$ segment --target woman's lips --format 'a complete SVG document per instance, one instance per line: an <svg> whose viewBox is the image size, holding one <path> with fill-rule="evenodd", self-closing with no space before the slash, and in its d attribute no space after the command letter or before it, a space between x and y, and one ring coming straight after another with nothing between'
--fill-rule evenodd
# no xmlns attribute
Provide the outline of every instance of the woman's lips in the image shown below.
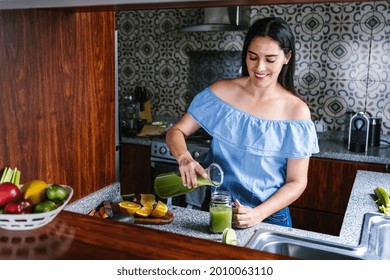
<svg viewBox="0 0 390 280"><path fill-rule="evenodd" d="M267 75L268 74L260 73L255 73L255 77L259 79L262 79L266 77Z"/></svg>

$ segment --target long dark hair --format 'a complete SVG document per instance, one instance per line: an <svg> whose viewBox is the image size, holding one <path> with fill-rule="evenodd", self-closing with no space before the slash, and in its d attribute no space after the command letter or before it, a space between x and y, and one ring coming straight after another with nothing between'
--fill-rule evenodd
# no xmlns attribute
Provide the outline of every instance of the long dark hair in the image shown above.
<svg viewBox="0 0 390 280"><path fill-rule="evenodd" d="M250 29L248 31L244 43L242 55L242 76L249 76L246 61L246 59L248 48L253 39L257 37L269 37L279 43L280 48L281 48L286 56L291 51L291 57L287 65L284 65L279 75L278 82L285 88L298 96L295 89L294 83L295 61L295 57L296 53L295 48L295 38L288 24L283 19L274 17L269 17L260 19L253 23Z"/></svg>

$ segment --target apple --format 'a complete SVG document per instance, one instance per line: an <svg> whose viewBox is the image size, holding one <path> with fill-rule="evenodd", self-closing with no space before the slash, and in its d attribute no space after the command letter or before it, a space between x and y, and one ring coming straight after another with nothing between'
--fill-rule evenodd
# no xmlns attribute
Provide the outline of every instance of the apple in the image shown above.
<svg viewBox="0 0 390 280"><path fill-rule="evenodd" d="M18 201L9 203L5 206L4 211L5 214L26 214L31 213L33 206L33 205L31 202L31 201L24 199Z"/></svg>
<svg viewBox="0 0 390 280"><path fill-rule="evenodd" d="M14 201L18 199L20 195L20 191L18 187L14 184L9 182L5 182L0 184L0 207L2 207L9 203Z"/></svg>

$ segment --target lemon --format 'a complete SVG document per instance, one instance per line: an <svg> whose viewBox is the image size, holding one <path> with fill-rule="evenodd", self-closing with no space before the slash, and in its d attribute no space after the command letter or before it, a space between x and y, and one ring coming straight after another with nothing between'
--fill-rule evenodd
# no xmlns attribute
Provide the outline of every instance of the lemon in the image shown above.
<svg viewBox="0 0 390 280"><path fill-rule="evenodd" d="M41 180L33 180L26 183L22 186L21 191L23 194L24 199L30 200L34 205L39 203L45 199L45 192L48 187L47 183Z"/></svg>
<svg viewBox="0 0 390 280"><path fill-rule="evenodd" d="M135 215L142 217L149 217L151 214L153 210L153 205L148 201L146 201L142 208L141 208L135 212Z"/></svg>
<svg viewBox="0 0 390 280"><path fill-rule="evenodd" d="M124 202L119 202L118 204L120 208L122 213L126 214L130 214L133 215L137 210L141 209L141 205L138 204L133 202L127 201L122 201Z"/></svg>
<svg viewBox="0 0 390 280"><path fill-rule="evenodd" d="M237 245L237 236L236 232L232 229L230 228L226 228L223 232L222 241L223 243L231 245Z"/></svg>
<svg viewBox="0 0 390 280"><path fill-rule="evenodd" d="M151 216L156 217L164 217L168 211L168 207L163 203L164 202L158 201L155 205L153 210L151 214Z"/></svg>

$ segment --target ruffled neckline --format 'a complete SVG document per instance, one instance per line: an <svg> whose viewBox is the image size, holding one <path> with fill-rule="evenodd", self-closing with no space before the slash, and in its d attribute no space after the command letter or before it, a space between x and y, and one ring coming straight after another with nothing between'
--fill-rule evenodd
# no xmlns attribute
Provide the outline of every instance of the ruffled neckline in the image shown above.
<svg viewBox="0 0 390 280"><path fill-rule="evenodd" d="M240 150L267 156L302 157L309 156L313 153L319 152L317 135L315 129L314 123L310 120L272 120L264 119L240 110L216 96L209 86L200 93L196 95L190 106L188 111L201 126L215 139Z"/></svg>

